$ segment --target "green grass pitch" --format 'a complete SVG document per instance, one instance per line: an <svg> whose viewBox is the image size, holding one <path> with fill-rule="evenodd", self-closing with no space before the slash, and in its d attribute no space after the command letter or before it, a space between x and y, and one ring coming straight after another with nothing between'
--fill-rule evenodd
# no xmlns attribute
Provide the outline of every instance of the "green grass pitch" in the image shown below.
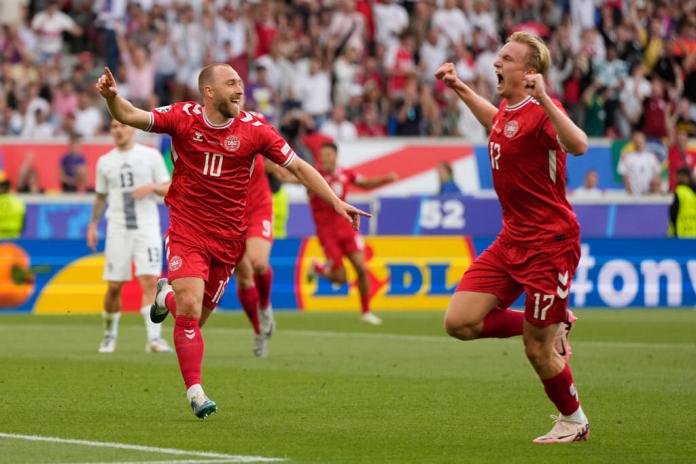
<svg viewBox="0 0 696 464"><path fill-rule="evenodd" d="M139 314L124 315L116 354L103 356L95 352L101 337L101 319L97 316L39 316L9 315L0 317L0 435L0 453L0 463L242 462L248 456L283 458L292 463L645 463L696 463L696 310L583 310L572 337L574 355L571 362L583 404L592 426L590 442L565 445L534 445L529 440L549 430L554 410L523 354L521 339L458 342L443 335L441 313L384 313L385 324L379 328L360 324L357 313L277 313L278 331L272 340L269 359L253 358L251 330L241 314L215 313L204 330L206 345L203 379L207 394L219 404L220 411L204 422L194 418L187 403L175 356L144 353L144 328ZM76 439L214 453L221 455L182 454L146 449L125 449L18 439L15 434ZM167 318L165 332L171 340L171 318Z"/></svg>

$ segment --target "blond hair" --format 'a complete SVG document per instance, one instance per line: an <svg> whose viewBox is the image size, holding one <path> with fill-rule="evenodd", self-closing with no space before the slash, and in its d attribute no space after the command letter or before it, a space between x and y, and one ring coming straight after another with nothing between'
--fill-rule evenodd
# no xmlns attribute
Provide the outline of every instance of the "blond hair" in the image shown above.
<svg viewBox="0 0 696 464"><path fill-rule="evenodd" d="M527 32L515 32L507 38L507 42L515 42L527 45L528 49L529 49L526 58L526 65L534 69L540 74L545 74L549 67L551 62L550 51L543 41L537 36Z"/></svg>

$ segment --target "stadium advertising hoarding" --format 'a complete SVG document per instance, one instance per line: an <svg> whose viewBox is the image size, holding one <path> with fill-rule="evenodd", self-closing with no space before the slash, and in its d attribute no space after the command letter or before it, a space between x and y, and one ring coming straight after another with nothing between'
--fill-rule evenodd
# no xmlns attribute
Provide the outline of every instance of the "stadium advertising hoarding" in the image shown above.
<svg viewBox="0 0 696 464"><path fill-rule="evenodd" d="M574 307L696 307L696 240L658 239L589 239L582 242L582 258L571 289L570 304ZM22 240L0 243L0 312L33 312L37 314L100 313L106 285L101 279L104 261L102 254L91 254L82 240ZM471 239L459 237L428 237L392 236L365 238L369 275L373 291L371 304L375 310L445 310L450 295L473 257L491 243L490 239ZM319 311L325 310L358 311L359 301L355 285L334 286L322 280L308 282L304 275L314 259L323 259L316 238L279 240L274 245L272 259L274 270L273 307L280 309ZM137 310L140 305L140 289L133 280L124 289L123 310ZM220 304L222 309L239 309L232 281ZM350 282L354 282L354 275L346 262Z"/></svg>

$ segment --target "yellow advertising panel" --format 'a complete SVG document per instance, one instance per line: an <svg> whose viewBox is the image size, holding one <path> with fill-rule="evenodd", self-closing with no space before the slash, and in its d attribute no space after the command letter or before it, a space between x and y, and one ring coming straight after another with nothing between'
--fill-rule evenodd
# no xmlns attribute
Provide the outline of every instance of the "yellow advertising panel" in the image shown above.
<svg viewBox="0 0 696 464"><path fill-rule="evenodd" d="M365 238L365 248L371 292L370 305L375 310L444 310L463 273L474 259L474 248L467 237L429 237L383 236ZM309 311L359 310L360 303L355 274L350 263L344 260L349 282L342 286L333 285L322 278L309 282L305 277L314 261L323 261L324 257L318 240L313 237L306 240L299 254L296 283L298 287L298 308Z"/></svg>

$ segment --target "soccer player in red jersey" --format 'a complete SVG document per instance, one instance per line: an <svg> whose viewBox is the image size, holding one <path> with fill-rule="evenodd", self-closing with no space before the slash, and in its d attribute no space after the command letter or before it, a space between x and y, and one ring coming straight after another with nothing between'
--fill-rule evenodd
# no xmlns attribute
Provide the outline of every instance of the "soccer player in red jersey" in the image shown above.
<svg viewBox="0 0 696 464"><path fill-rule="evenodd" d="M501 338L522 335L527 356L544 386L547 395L560 412L550 432L534 440L538 443L554 443L587 440L589 436L589 423L581 407L568 362L567 335L573 318L567 307L571 281L580 257L580 232L576 217L566 198L566 153L580 155L588 149L587 136L566 114L560 103L546 94L544 77L551 59L548 49L540 39L528 33L518 32L511 35L498 54L495 67L498 78L497 92L503 99L498 109L457 78L454 65L448 62L440 67L435 76L453 89L490 133L488 146L494 186L502 207L503 229L493 244L478 257L464 275L447 309L445 324L447 333L462 340L493 337ZM508 308L524 292L526 296L525 311L513 311Z"/></svg>
<svg viewBox="0 0 696 464"><path fill-rule="evenodd" d="M114 79L108 67L95 85L105 100L112 117L124 124L152 132L169 133L172 137L174 168L171 186L165 200L170 209L170 225L166 240L169 285L165 279L158 282L158 292L151 311L152 322L160 322L170 311L175 318L174 342L181 371L187 390L187 398L196 416L203 419L217 410L217 405L206 396L201 386L201 368L204 345L200 330L222 296L233 270L244 254L247 223L246 209L247 191L255 155L260 154L285 167L304 185L333 207L338 215L357 228L360 215L370 216L339 199L316 170L298 157L273 127L262 122L249 113L241 111L240 104L243 94L243 83L237 72L228 64L213 64L205 67L199 75L198 82L203 105L192 102L180 102L148 112L137 108L120 96Z"/></svg>
<svg viewBox="0 0 696 464"><path fill-rule="evenodd" d="M253 352L256 357L266 357L268 353L268 341L275 329L275 322L273 316L270 299L272 280L272 271L270 265L270 255L273 238L273 206L272 193L266 173L265 163L263 157L257 156L255 160L249 184L246 209L248 225L246 240L246 250L243 258L235 270L238 298L252 326L255 335Z"/></svg>
<svg viewBox="0 0 696 464"><path fill-rule="evenodd" d="M358 231L346 226L339 216L315 194L310 194L310 205L316 228L316 232L327 261L323 264L314 263L308 277L312 280L317 274L336 284L344 284L346 280L346 273L343 263L343 257L348 258L357 273L357 280L361 303L362 321L375 325L382 324L381 319L372 313L369 306L370 292L363 241ZM337 165L337 146L333 143L323 143L319 149L319 172L337 195L344 200L349 186L354 185L366 189L376 188L395 181L398 177L393 172L386 176L368 179L361 176L352 170Z"/></svg>

